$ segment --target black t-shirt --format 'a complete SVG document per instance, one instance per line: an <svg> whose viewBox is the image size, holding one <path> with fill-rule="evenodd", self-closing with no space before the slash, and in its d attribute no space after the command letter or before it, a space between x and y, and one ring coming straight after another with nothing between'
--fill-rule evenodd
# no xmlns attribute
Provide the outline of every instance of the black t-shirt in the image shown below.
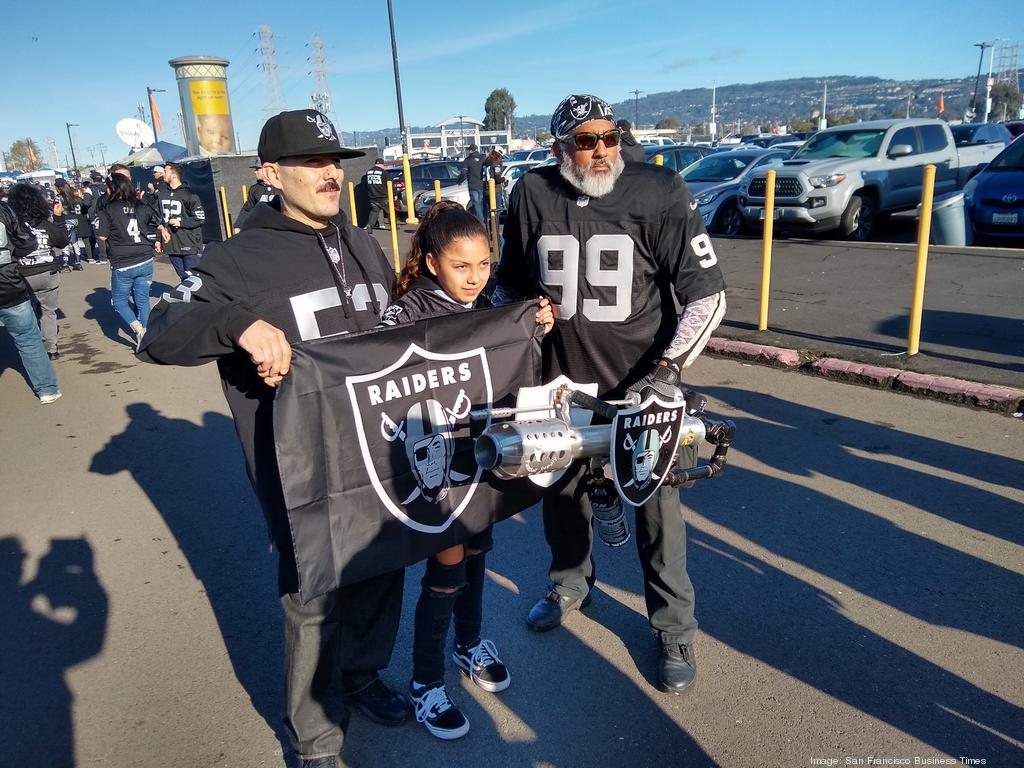
<svg viewBox="0 0 1024 768"><path fill-rule="evenodd" d="M372 167L368 170L364 177L368 196L371 201L387 201L387 178L383 168Z"/></svg>
<svg viewBox="0 0 1024 768"><path fill-rule="evenodd" d="M154 256L153 246L156 238L156 229L160 222L159 214L147 205L140 203L135 206L117 201L109 201L99 210L97 235L103 237L107 237L107 250L112 270L140 264Z"/></svg>
<svg viewBox="0 0 1024 768"><path fill-rule="evenodd" d="M540 167L521 176L513 192L504 231L505 242L496 277L497 284L520 296L547 295L555 305L557 322L545 341L545 380L564 374L578 383L597 382L601 396L613 396L647 373L675 333L679 306L724 291L724 280L694 198L676 172L651 165L627 163L612 192L598 199L581 195L562 178L558 166Z"/></svg>

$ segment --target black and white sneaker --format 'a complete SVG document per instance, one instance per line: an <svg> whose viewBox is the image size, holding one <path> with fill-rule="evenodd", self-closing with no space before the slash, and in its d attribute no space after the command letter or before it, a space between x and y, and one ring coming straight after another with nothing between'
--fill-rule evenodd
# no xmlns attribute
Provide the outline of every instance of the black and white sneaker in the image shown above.
<svg viewBox="0 0 1024 768"><path fill-rule="evenodd" d="M409 698L414 709L416 720L424 725L431 734L441 739L452 740L462 737L469 731L469 721L449 698L443 683L422 686L414 681L410 683Z"/></svg>
<svg viewBox="0 0 1024 768"><path fill-rule="evenodd" d="M452 657L456 664L467 673L474 682L483 689L492 693L502 691L509 687L512 678L507 668L498 656L493 642L489 640L479 640L473 645L460 645L456 643L453 649Z"/></svg>

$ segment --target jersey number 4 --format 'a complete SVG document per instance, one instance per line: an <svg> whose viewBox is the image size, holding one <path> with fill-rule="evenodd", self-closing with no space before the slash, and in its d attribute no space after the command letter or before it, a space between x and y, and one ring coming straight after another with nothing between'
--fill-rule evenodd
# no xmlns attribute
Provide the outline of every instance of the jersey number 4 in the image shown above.
<svg viewBox="0 0 1024 768"><path fill-rule="evenodd" d="M584 298L579 308L580 243L573 235L543 235L538 239L537 246L542 283L547 286L559 286L561 290L560 302L553 302L560 320L572 318L579 309L587 320L598 322L616 322L625 320L632 312L631 300L633 287L634 259L634 241L626 234L592 235L583 248L584 269L583 276L590 286L615 288L615 298L612 304L602 304L598 299ZM703 233L692 238L690 245L704 269L718 263L710 238ZM612 269L601 269L602 254L614 254L616 263ZM561 254L561 265L556 268L554 254Z"/></svg>

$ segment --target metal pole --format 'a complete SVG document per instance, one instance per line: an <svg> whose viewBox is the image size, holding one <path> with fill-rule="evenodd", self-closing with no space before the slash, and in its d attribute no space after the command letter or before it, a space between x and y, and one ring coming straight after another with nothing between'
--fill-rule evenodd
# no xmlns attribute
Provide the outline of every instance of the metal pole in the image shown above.
<svg viewBox="0 0 1024 768"><path fill-rule="evenodd" d="M73 165L76 171L76 175L80 175L78 168L77 163L72 137L70 131L70 127L74 126L78 128L79 124L72 124L66 122L66 126L72 157Z"/></svg>
<svg viewBox="0 0 1024 768"><path fill-rule="evenodd" d="M639 90L635 90L630 92L633 93L635 97L634 120L634 128L639 128L638 115L638 101L639 95L644 92Z"/></svg>
<svg viewBox="0 0 1024 768"><path fill-rule="evenodd" d="M986 91L984 117L981 122L988 123L991 110L991 94L993 82L992 75L995 42L1001 40L997 38L990 47L990 58L988 74L986 85Z"/></svg>
<svg viewBox="0 0 1024 768"><path fill-rule="evenodd" d="M768 327L768 314L770 294L770 283L772 252L774 212L775 183L776 173L773 169L767 172L763 232L762 271L758 331L766 331Z"/></svg>
<svg viewBox="0 0 1024 768"><path fill-rule="evenodd" d="M147 87L147 99L150 110L151 124L154 134L154 144L158 141L158 137L155 119L155 114L153 110L153 103L152 94L155 90L148 86Z"/></svg>
<svg viewBox="0 0 1024 768"><path fill-rule="evenodd" d="M402 141L403 153L408 154L410 150L406 128L401 91L399 66L393 13L392 0L387 0L394 72L399 119Z"/></svg>
<svg viewBox="0 0 1024 768"><path fill-rule="evenodd" d="M971 118L973 122L977 115L977 104L976 106L979 85L980 81L980 76L983 60L984 50L990 45L986 42L973 44L973 45L980 48L978 69L977 71L975 87L971 105Z"/></svg>
<svg viewBox="0 0 1024 768"><path fill-rule="evenodd" d="M911 356L919 353L919 346L922 321L924 293L933 198L936 169L935 165L926 165L924 169L921 214L919 223L915 277L911 313L909 321L908 349L907 353Z"/></svg>

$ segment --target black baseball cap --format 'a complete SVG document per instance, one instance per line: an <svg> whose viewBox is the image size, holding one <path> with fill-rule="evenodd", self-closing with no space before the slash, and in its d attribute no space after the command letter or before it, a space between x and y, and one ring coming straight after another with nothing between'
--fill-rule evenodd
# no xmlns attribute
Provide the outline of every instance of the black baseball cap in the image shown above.
<svg viewBox="0 0 1024 768"><path fill-rule="evenodd" d="M92 181L103 181L103 175L99 172L95 170L89 172L89 176Z"/></svg>
<svg viewBox="0 0 1024 768"><path fill-rule="evenodd" d="M262 163L275 162L283 158L303 156L322 155L344 159L365 156L363 151L342 147L334 127L326 116L316 110L307 109L282 112L268 119L262 129L258 144L258 155Z"/></svg>

